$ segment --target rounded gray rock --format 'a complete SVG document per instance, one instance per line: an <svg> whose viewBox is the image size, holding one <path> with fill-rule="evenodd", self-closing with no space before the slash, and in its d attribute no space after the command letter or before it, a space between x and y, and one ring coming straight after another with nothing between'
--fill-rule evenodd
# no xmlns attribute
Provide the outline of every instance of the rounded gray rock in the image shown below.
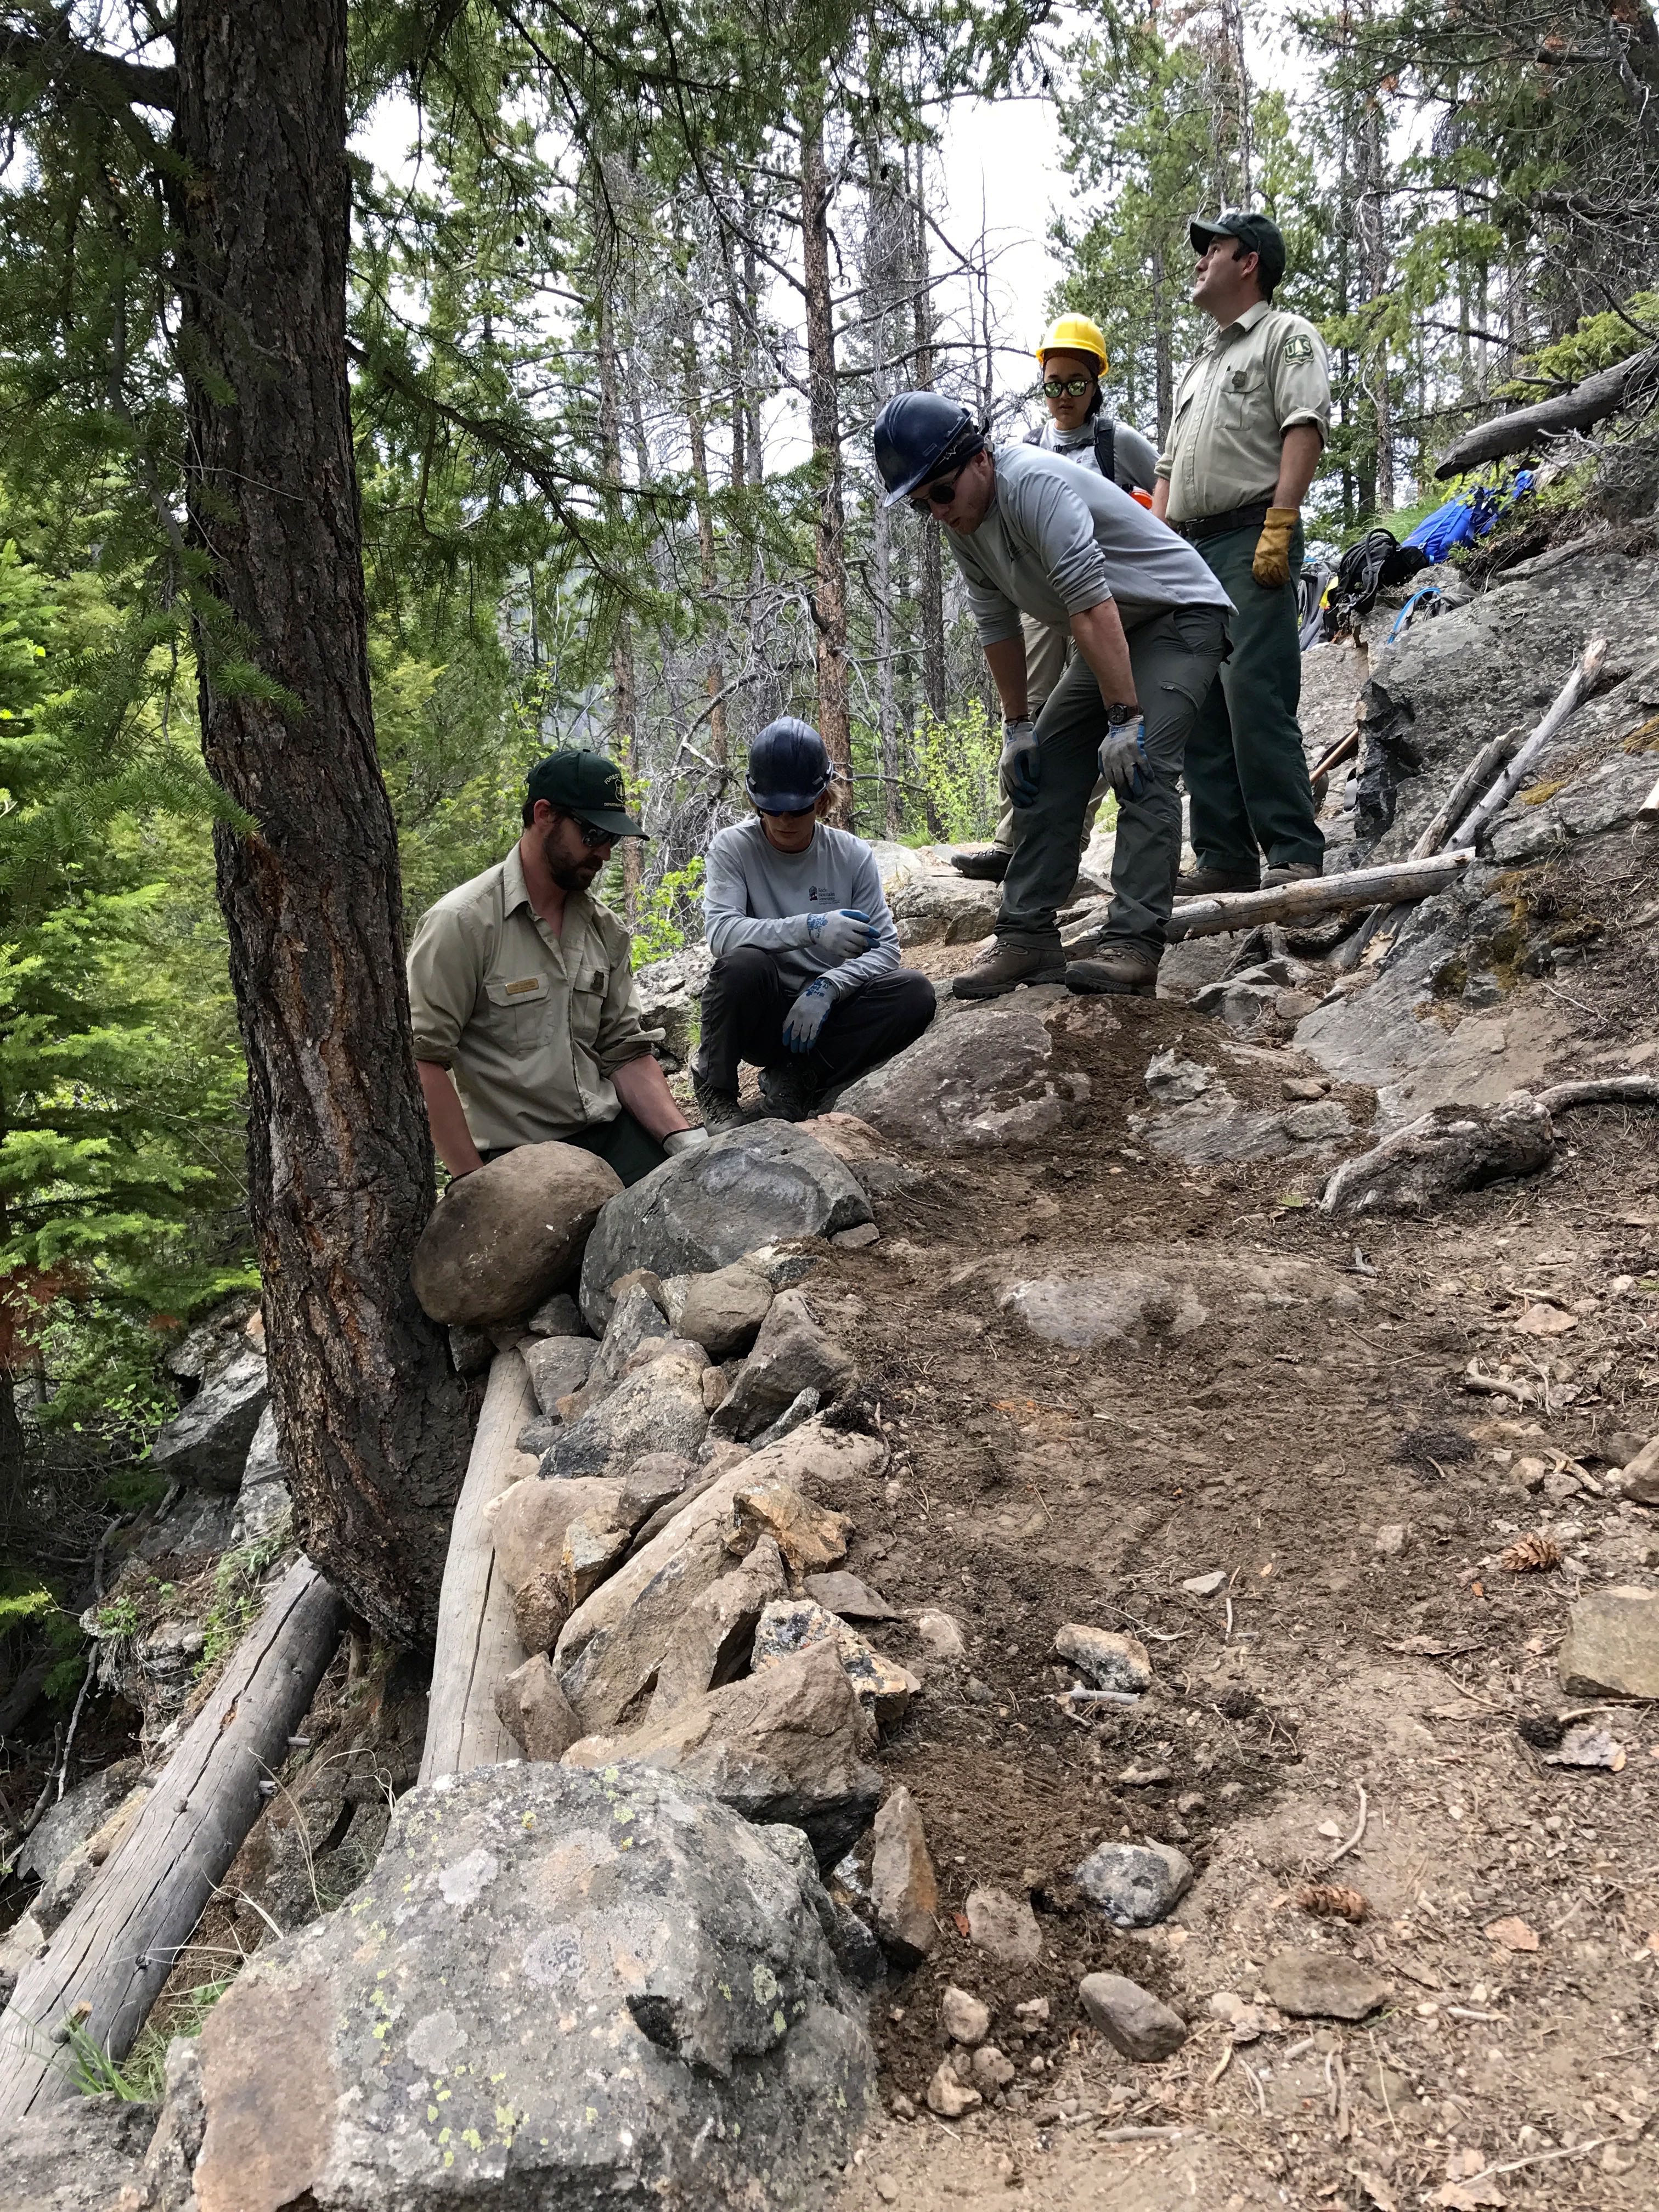
<svg viewBox="0 0 1659 2212"><path fill-rule="evenodd" d="M1101 1844L1074 1872L1077 1887L1119 1927L1150 1927L1164 1918L1192 1884L1194 1869L1181 1851L1168 1844Z"/></svg>
<svg viewBox="0 0 1659 2212"><path fill-rule="evenodd" d="M539 1307L574 1277L602 1208L623 1188L609 1164L579 1146L549 1143L518 1147L451 1186L417 1241L411 1265L411 1281L420 1304L433 1319L449 1324L514 1321Z"/></svg>

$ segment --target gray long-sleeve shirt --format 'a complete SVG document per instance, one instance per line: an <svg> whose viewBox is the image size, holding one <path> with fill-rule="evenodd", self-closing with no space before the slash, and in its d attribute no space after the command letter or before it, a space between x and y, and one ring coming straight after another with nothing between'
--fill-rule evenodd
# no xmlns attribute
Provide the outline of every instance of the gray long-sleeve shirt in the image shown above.
<svg viewBox="0 0 1659 2212"><path fill-rule="evenodd" d="M993 501L979 527L970 534L945 533L964 580L981 641L987 645L1018 635L1022 612L1050 624L1068 625L1072 617L1112 599L1135 611L1211 605L1234 611L1226 592L1194 549L1118 487L1062 455L1019 443L995 449Z"/></svg>
<svg viewBox="0 0 1659 2212"><path fill-rule="evenodd" d="M1127 492L1138 488L1149 492L1155 489L1158 459L1157 447L1134 427L1118 418L1114 424L1115 481ZM1060 431L1051 418L1043 425L1040 437L1024 441L1057 453L1100 475L1095 441L1096 419L1091 416L1074 430Z"/></svg>
<svg viewBox="0 0 1659 2212"><path fill-rule="evenodd" d="M755 817L718 831L707 852L704 896L706 938L716 957L744 945L772 952L786 981L799 988L823 976L840 996L898 968L901 960L896 929L886 904L873 853L865 840L819 821L811 843L801 854L782 854L769 842L761 820ZM811 917L842 908L861 910L878 929L880 939L871 951L836 965L810 942Z"/></svg>

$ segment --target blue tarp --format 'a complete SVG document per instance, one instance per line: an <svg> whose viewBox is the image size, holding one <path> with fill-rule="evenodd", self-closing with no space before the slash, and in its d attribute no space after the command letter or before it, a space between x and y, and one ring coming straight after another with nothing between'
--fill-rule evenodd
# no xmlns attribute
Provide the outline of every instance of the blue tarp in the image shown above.
<svg viewBox="0 0 1659 2212"><path fill-rule="evenodd" d="M1443 562L1456 546L1471 545L1489 532L1502 513L1532 488L1534 471L1522 470L1508 486L1483 486L1457 495L1433 512L1404 541L1405 544L1419 548L1431 563Z"/></svg>

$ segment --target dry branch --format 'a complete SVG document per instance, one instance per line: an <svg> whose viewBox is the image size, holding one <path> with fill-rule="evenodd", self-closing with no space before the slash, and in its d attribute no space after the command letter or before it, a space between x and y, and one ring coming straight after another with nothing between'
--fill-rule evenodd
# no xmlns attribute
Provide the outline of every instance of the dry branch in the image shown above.
<svg viewBox="0 0 1659 2212"><path fill-rule="evenodd" d="M1600 676L1608 648L1606 638L1595 638L1587 644L1581 659L1541 720L1514 755L1504 771L1455 832L1458 847L1474 846L1526 781L1533 767L1593 689Z"/></svg>
<svg viewBox="0 0 1659 2212"><path fill-rule="evenodd" d="M1659 368L1659 347L1636 355L1589 377L1571 391L1495 418L1464 434L1451 445L1435 472L1442 481L1499 458L1534 447L1547 438L1583 430L1618 410Z"/></svg>
<svg viewBox="0 0 1659 2212"><path fill-rule="evenodd" d="M1459 851L1249 892L1227 894L1176 902L1166 933L1167 941L1247 929L1267 922L1297 921L1382 902L1397 903L1425 897L1446 887L1473 857L1468 851Z"/></svg>
<svg viewBox="0 0 1659 2212"><path fill-rule="evenodd" d="M260 1785L283 1765L289 1736L305 1713L336 1647L343 1618L342 1601L310 1561L301 1557L285 1575L175 1751L128 1833L52 1937L45 1954L24 1969L0 2023L0 2121L14 2119L76 2094L61 2037L69 2017L114 2059L125 2057L215 1889L224 1876L264 1802Z"/></svg>
<svg viewBox="0 0 1659 2212"><path fill-rule="evenodd" d="M1641 1105L1659 1108L1659 1079L1634 1076L1565 1082L1536 1093L1537 1102L1553 1115L1577 1108L1598 1104Z"/></svg>
<svg viewBox="0 0 1659 2212"><path fill-rule="evenodd" d="M538 1409L526 1364L516 1348L496 1352L455 1515L442 1584L421 1781L517 1758L520 1753L497 1716L494 1702L497 1686L526 1658L514 1625L511 1596L496 1565L487 1504L514 1481L535 1473L537 1460L517 1449L516 1437Z"/></svg>

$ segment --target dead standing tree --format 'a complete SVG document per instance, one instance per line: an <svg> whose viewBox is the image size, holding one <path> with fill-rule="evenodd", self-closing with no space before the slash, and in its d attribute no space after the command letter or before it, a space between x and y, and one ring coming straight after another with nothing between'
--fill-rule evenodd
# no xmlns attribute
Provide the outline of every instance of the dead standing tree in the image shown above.
<svg viewBox="0 0 1659 2212"><path fill-rule="evenodd" d="M250 1081L250 1200L264 1288L279 1432L293 1473L301 1535L312 1556L377 1631L404 1644L429 1639L468 1434L464 1401L441 1333L419 1310L409 1284L409 1255L432 1206L433 1158L414 1063L402 964L399 871L393 819L376 757L369 693L359 506L346 368L345 287L349 226L345 0L291 9L276 0L182 0L178 12L174 220L181 235L182 347L189 374L188 533L207 570L197 591L201 722L209 769L252 825L216 831L218 884Z"/></svg>

